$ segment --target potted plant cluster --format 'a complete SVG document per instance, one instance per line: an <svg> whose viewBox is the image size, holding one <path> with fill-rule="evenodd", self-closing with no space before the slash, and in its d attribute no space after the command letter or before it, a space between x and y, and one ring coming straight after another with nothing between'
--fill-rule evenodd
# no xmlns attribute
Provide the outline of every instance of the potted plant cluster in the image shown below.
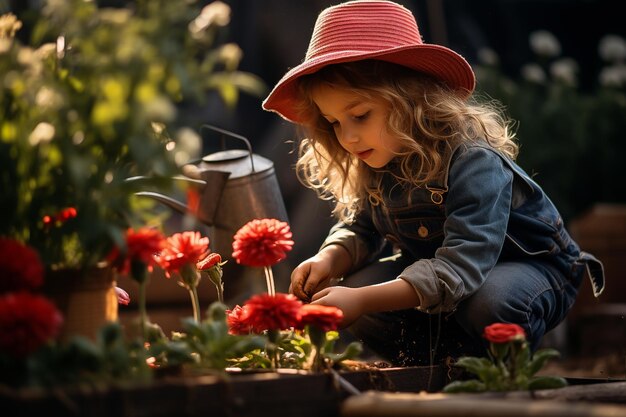
<svg viewBox="0 0 626 417"><path fill-rule="evenodd" d="M187 104L204 105L209 94L219 94L228 107L235 105L239 90L257 94L264 88L257 77L236 70L242 55L236 44L219 42L219 34L230 21L230 8L219 0L204 6L200 2L181 0L136 0L115 8L99 7L95 1L55 1L51 0L30 11L27 39L18 35L26 29L23 22L10 13L0 17L0 164L1 208L0 235L26 244L39 254L46 274L45 289L67 307L77 303L67 298L70 291L82 285L94 286L99 279L104 280L101 299L83 299L79 304L101 307L109 319L116 316L112 273L106 264L106 256L114 246L126 251L124 234L129 227L158 224L164 215L150 210L150 202L136 199L135 193L148 184L126 181L130 177L145 176L161 187L174 186L170 178L179 173L179 167L200 151L201 143L193 125L187 126L181 119L193 123L193 115L181 115L180 107Z"/></svg>
<svg viewBox="0 0 626 417"><path fill-rule="evenodd" d="M0 258L1 284L14 287L14 291L0 297L0 371L0 398L10 410L19 408L24 415L38 414L44 408L65 414L71 410L51 392L63 392L71 401L91 403L96 389L104 396L129 395L133 400L106 406L109 412L123 415L144 407L143 397L136 394L146 387L157 391L168 378L176 378L177 387L205 391L208 396L219 395L227 385L229 390L242 390L245 399L250 385L264 384L264 380L233 380L233 375L263 372L280 373L285 370L321 375L329 374L337 384L355 390L337 371L344 361L357 358L361 351L361 344L354 342L338 352L338 327L343 317L342 311L334 307L305 305L291 294L269 293L274 286L269 277L267 281L268 292L256 294L242 304L229 308L219 300L204 309L198 303L197 288L200 280L209 278L216 287L223 288L222 255L210 251L210 240L196 231L178 232L167 238L154 228L142 227L137 230L127 229L125 236L125 252L115 246L107 257L117 273L130 275L142 288L138 301L123 299L125 303L136 302L140 304L137 325L124 328L116 321L101 327L95 340L77 336L62 344L55 340L63 318L52 303L35 293L43 278L43 267L34 249L13 240L1 240L2 249L9 249L17 259L30 261L31 269L8 270L15 263ZM254 219L241 228L234 237L232 258L237 262L250 263L266 269L283 260L293 244L289 224L273 219ZM146 309L145 290L150 268L162 268L169 279L174 279L189 292L195 315L183 319L179 330L166 336L157 324L150 322ZM332 391L326 407L337 407L341 389L331 387L323 380L317 379L315 385ZM214 405L211 409L219 415L228 411ZM76 405L83 412L90 414L89 408ZM303 384L299 381L284 381L288 384ZM152 399L162 407L168 406Z"/></svg>

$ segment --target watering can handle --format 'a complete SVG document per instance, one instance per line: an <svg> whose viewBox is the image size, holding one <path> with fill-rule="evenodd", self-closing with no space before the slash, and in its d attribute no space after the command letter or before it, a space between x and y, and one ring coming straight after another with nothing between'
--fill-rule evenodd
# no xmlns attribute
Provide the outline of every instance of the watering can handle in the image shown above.
<svg viewBox="0 0 626 417"><path fill-rule="evenodd" d="M248 139L242 136L220 128L207 124L205 124L200 127L200 131L205 128L210 129L228 136L241 140L245 143L248 150L251 163L252 172L255 172L253 157L251 145Z"/></svg>

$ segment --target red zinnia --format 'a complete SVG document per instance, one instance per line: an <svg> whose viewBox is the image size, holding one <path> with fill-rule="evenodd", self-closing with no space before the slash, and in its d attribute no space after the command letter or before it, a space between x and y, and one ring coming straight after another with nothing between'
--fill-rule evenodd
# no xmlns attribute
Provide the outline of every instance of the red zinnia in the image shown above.
<svg viewBox="0 0 626 417"><path fill-rule="evenodd" d="M485 327L483 337L492 343L496 344L507 343L513 340L522 340L526 337L524 329L520 326L516 324L500 323L495 323Z"/></svg>
<svg viewBox="0 0 626 417"><path fill-rule="evenodd" d="M207 255L209 244L209 237L201 237L200 232L187 231L185 232L177 233L167 238L165 246L159 255L155 257L158 264L167 272L178 272L186 265L190 264L195 265Z"/></svg>
<svg viewBox="0 0 626 417"><path fill-rule="evenodd" d="M251 297L244 305L244 309L247 313L242 316L242 321L249 325L255 333L261 333L265 330L283 330L298 326L298 312L303 303L291 294L277 293L274 297L266 293Z"/></svg>
<svg viewBox="0 0 626 417"><path fill-rule="evenodd" d="M229 329L229 333L235 335L246 335L250 333L252 329L250 325L246 321L246 317L247 313L246 309L238 305L237 305L231 310L226 310L227 318L227 322Z"/></svg>
<svg viewBox="0 0 626 417"><path fill-rule="evenodd" d="M333 306L329 306L306 304L301 307L299 313L299 328L303 328L307 325L315 326L325 331L337 330L343 318L343 313L341 309Z"/></svg>
<svg viewBox="0 0 626 417"><path fill-rule="evenodd" d="M0 297L0 350L18 358L26 357L37 350L44 344L58 335L63 320L61 315L53 303L43 296L24 292L6 294Z"/></svg>
<svg viewBox="0 0 626 417"><path fill-rule="evenodd" d="M44 267L37 252L32 248L12 239L4 238L0 238L0 293L19 290L33 290L38 288L43 284L44 276Z"/></svg>
<svg viewBox="0 0 626 417"><path fill-rule="evenodd" d="M291 250L294 243L292 239L292 233L288 224L275 219L254 219L243 226L234 236L233 249L233 258L240 264L249 266L262 267L270 266L279 262L285 258L287 252Z"/></svg>
<svg viewBox="0 0 626 417"><path fill-rule="evenodd" d="M161 232L155 229L147 227L143 227L135 231L132 227L126 230L126 240L127 250L125 256L119 254L119 248L114 248L108 258L113 262L121 273L125 274L130 272L131 261L140 261L147 265L151 265L156 263L154 256L162 250L165 244L165 238Z"/></svg>

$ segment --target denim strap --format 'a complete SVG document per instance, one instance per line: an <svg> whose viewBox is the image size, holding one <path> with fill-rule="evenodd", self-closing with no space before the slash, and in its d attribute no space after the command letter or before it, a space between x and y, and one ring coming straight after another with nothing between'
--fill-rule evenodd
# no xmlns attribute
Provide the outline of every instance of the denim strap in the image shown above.
<svg viewBox="0 0 626 417"><path fill-rule="evenodd" d="M585 263L587 272L592 286L594 297L599 297L602 293L605 287L605 277L604 268L602 262L594 256L587 252L581 251L580 256L580 260Z"/></svg>

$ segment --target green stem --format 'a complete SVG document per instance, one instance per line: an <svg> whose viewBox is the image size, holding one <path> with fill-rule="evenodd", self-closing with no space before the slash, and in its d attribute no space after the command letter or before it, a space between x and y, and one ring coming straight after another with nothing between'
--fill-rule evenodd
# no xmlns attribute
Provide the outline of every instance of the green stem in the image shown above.
<svg viewBox="0 0 626 417"><path fill-rule="evenodd" d="M193 315L194 319L199 323L201 319L200 315L199 296L198 298L197 288L194 286L189 286L189 291L191 298L192 305L193 311Z"/></svg>
<svg viewBox="0 0 626 417"><path fill-rule="evenodd" d="M216 285L217 290L217 294L219 302L223 304L224 302L224 292L223 285Z"/></svg>
<svg viewBox="0 0 626 417"><path fill-rule="evenodd" d="M326 332L318 327L310 324L307 328L310 339L315 350L313 358L312 369L315 372L320 372L324 370L325 366L324 359L322 351L326 340Z"/></svg>
<svg viewBox="0 0 626 417"><path fill-rule="evenodd" d="M276 369L279 367L278 348L278 344L280 333L278 330L268 330L268 343L266 347L266 353L271 363L272 369Z"/></svg>
<svg viewBox="0 0 626 417"><path fill-rule="evenodd" d="M214 266L207 271L208 276L211 281L215 285L219 302L223 304L224 302L224 287L222 279L222 274L223 274L220 264Z"/></svg>
<svg viewBox="0 0 626 417"><path fill-rule="evenodd" d="M141 332L143 339L144 344L148 340L147 329L147 323L148 321L146 303L146 280L144 280L139 283L139 302L140 324Z"/></svg>

